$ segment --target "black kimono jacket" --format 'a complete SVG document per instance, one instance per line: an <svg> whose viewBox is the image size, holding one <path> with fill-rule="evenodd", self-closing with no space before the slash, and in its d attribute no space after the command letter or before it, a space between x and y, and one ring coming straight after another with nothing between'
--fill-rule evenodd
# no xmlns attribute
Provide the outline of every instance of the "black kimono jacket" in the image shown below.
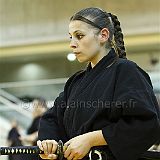
<svg viewBox="0 0 160 160"><path fill-rule="evenodd" d="M87 69L76 73L66 83L64 90L56 100L54 106L47 112L43 116L40 123L39 136L39 140L49 139L62 140L65 142L78 135L97 130L101 130L111 152L117 160L135 160L139 158L141 154L157 141L160 136L160 132L159 109L158 104L152 89L152 85L149 76L139 67L135 63L125 59L117 58L113 48L103 59L99 61L97 65L92 69L90 64Z"/></svg>

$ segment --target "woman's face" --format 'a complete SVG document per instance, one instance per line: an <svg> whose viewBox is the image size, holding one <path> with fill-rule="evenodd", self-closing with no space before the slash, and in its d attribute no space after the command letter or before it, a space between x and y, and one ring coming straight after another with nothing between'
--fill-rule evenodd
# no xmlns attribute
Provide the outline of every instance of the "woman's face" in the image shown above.
<svg viewBox="0 0 160 160"><path fill-rule="evenodd" d="M99 54L102 47L99 40L98 35L97 33L96 35L97 30L93 29L90 25L84 22L77 20L73 20L75 21L71 21L69 25L69 32L71 40L70 42L70 46L79 62L86 62L90 61L92 62L95 57Z"/></svg>

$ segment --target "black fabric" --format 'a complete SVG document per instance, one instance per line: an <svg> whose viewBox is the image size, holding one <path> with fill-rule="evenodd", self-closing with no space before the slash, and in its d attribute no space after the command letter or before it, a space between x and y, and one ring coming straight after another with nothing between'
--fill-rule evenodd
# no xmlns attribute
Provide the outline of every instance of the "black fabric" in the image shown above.
<svg viewBox="0 0 160 160"><path fill-rule="evenodd" d="M37 117L35 117L32 122L30 126L27 130L27 134L33 134L33 133L38 131L40 119L42 117L39 116ZM36 144L37 140L35 140L32 145L34 145L32 146L38 145Z"/></svg>
<svg viewBox="0 0 160 160"><path fill-rule="evenodd" d="M17 128L15 127L14 127L9 131L7 139L11 142L11 147L14 146L21 146L22 144L19 138L20 136L20 135Z"/></svg>
<svg viewBox="0 0 160 160"><path fill-rule="evenodd" d="M35 117L32 122L32 123L28 129L27 132L27 134L31 134L37 131L38 131L40 118L42 117L39 116L37 117Z"/></svg>
<svg viewBox="0 0 160 160"><path fill-rule="evenodd" d="M92 69L90 64L87 69L76 73L66 83L64 90L56 100L54 106L44 114L41 120L39 132L39 140L48 139L53 139L57 140L61 139L65 142L71 138L84 133L97 130L102 130L103 135L108 145L108 148L113 156L118 160L136 160L152 145L159 139L160 132L159 113L159 109L157 101L153 92L152 85L149 76L139 67L133 62L126 59L118 58L113 49Z"/></svg>
<svg viewBox="0 0 160 160"><path fill-rule="evenodd" d="M20 135L17 128L15 127L14 127L9 131L7 139L11 142L11 146L10 144L11 147L17 146L21 146L22 144L19 138L20 136ZM8 158L10 160L22 160L23 158L23 156L21 155L9 155Z"/></svg>

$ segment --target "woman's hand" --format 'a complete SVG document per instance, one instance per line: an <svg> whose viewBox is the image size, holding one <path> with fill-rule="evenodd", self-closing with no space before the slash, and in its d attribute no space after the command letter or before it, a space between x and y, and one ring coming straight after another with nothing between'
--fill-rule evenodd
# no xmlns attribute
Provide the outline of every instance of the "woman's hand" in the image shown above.
<svg viewBox="0 0 160 160"><path fill-rule="evenodd" d="M88 133L81 135L73 138L69 140L69 141L64 144L64 148L66 148L65 152L64 153L64 157L68 159L66 160L74 160L81 159L88 153L92 146L89 135Z"/></svg>
<svg viewBox="0 0 160 160"><path fill-rule="evenodd" d="M66 148L66 150L64 152L64 157L68 159L66 160L74 160L81 159L88 154L92 146L98 146L107 145L107 143L104 138L102 132L102 130L96 130L98 131L94 131L83 134L73 138L64 144L64 148Z"/></svg>
<svg viewBox="0 0 160 160"><path fill-rule="evenodd" d="M43 159L53 159L51 160L56 159L57 159L57 155L54 153L56 152L58 143L54 140L46 140L40 141L41 140L37 141L37 144L39 148L43 151L44 151L44 154L40 154L40 157Z"/></svg>

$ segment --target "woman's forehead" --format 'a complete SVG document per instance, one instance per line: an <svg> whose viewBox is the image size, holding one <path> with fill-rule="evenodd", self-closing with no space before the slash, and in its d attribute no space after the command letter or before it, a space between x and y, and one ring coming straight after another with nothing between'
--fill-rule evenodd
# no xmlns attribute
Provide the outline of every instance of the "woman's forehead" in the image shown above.
<svg viewBox="0 0 160 160"><path fill-rule="evenodd" d="M90 25L82 21L78 20L73 20L75 21L71 21L69 24L69 33L74 33L75 31L79 31L86 32L90 30L91 29Z"/></svg>

